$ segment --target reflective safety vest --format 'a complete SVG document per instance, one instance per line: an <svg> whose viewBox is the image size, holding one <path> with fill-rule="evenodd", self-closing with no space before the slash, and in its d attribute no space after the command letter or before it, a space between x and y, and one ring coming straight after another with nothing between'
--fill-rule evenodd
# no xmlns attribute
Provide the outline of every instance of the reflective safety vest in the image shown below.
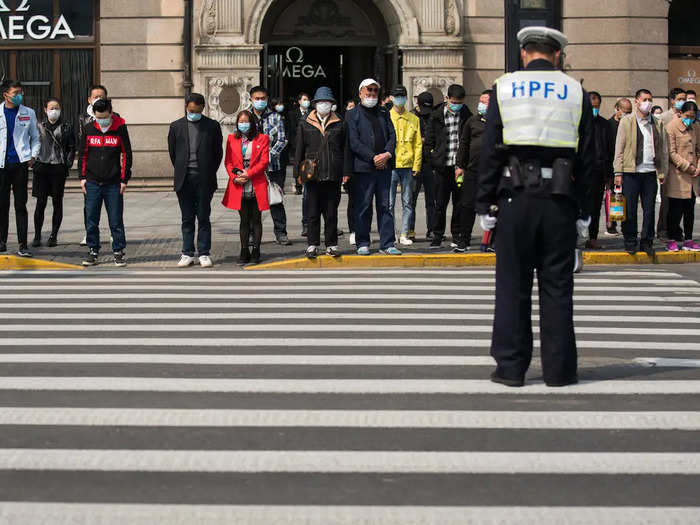
<svg viewBox="0 0 700 525"><path fill-rule="evenodd" d="M505 145L572 148L578 151L579 135L579 126L582 115L583 89L580 83L560 71L519 71L502 76L496 81L497 91L497 99L503 124L503 139Z"/></svg>

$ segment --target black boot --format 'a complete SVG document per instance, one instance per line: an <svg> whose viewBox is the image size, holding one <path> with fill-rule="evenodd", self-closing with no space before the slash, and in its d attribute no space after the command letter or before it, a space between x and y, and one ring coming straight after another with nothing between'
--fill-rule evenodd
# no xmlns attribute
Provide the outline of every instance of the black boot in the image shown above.
<svg viewBox="0 0 700 525"><path fill-rule="evenodd" d="M248 246L245 246L241 248L241 252L238 260L238 264L240 265L244 265L249 263L251 259L251 254L249 249Z"/></svg>
<svg viewBox="0 0 700 525"><path fill-rule="evenodd" d="M40 247L41 245L41 236L39 235L35 235L35 236L32 243L32 247Z"/></svg>
<svg viewBox="0 0 700 525"><path fill-rule="evenodd" d="M57 245L57 234L52 233L49 238L47 242L47 246L50 247L56 247Z"/></svg>
<svg viewBox="0 0 700 525"><path fill-rule="evenodd" d="M253 248L251 255L251 261L255 264L259 264L261 261L260 247L258 246L257 246Z"/></svg>

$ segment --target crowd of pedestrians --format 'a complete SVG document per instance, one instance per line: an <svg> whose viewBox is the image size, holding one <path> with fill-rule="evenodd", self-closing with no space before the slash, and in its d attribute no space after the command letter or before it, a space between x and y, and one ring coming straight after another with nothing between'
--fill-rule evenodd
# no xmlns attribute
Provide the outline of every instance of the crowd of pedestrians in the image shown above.
<svg viewBox="0 0 700 525"><path fill-rule="evenodd" d="M494 94L485 89L473 114L465 103L466 91L462 85L450 85L444 100L435 100L427 91L414 99L414 110L407 109L408 90L399 84L383 97L380 82L370 78L360 82L357 97L339 105L330 87L319 87L312 96L303 91L289 109L283 99L271 99L262 85L250 90L250 109L239 112L233 132L225 141L219 123L205 116L205 98L194 92L185 99L184 116L171 124L167 146L174 170L174 187L181 211L183 245L178 266L211 266L211 204L217 188L217 172L223 160L229 178L222 204L240 213L240 265L261 262L262 212L270 210L276 242L289 247L286 210L279 190L284 188L287 168L291 163L295 192L302 195L301 231L307 242L305 255L313 260L321 253L321 222L326 255L339 257L339 207L343 190L347 194L349 239L360 255L369 255L371 223L376 215L380 254L397 255L416 240L416 209L421 191L425 197L425 236L432 250L440 249L450 233L452 249L459 254L469 250L476 218L475 193L488 107ZM0 117L0 253L6 253L11 196L14 200L19 256L31 257L28 245L27 180L32 169L32 195L36 198L33 247L43 246L44 215L50 198L53 210L46 247L56 247L63 214L64 183L76 161L84 202L86 266L97 264L101 245L99 223L103 202L107 212L115 265L125 266L124 196L132 171L131 145L126 121L114 111L105 86L95 85L89 90L87 108L80 116L75 130L62 114L61 100L49 97L39 116L23 103L22 83L8 80L3 84ZM601 114L602 95L593 91L589 93L593 114L595 160L591 188L591 217L586 248L597 249L599 231L608 236L620 235L617 222L609 218L605 204L611 192L622 192L627 202L627 216L620 226L626 252L644 251L653 256L655 237L666 243L668 251L700 250L693 238L694 213L700 172L700 127L694 93L675 88L669 94L669 110L654 105L652 92L640 88L633 100L619 99L609 120ZM641 232L636 218L639 205L642 210ZM655 210L658 198L661 202L657 224ZM601 214L605 213L605 227L601 228Z"/></svg>

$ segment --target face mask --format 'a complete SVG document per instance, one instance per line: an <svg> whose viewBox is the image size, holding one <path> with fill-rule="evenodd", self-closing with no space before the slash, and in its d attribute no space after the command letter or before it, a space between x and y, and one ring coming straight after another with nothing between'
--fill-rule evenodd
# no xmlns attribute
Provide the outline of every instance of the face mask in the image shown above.
<svg viewBox="0 0 700 525"><path fill-rule="evenodd" d="M478 114L483 116L486 114L488 107L485 103L480 102L477 107Z"/></svg>
<svg viewBox="0 0 700 525"><path fill-rule="evenodd" d="M101 128L105 129L109 128L112 122L112 117L107 117L109 118L97 118L96 120L98 124Z"/></svg>
<svg viewBox="0 0 700 525"><path fill-rule="evenodd" d="M238 130L242 133L245 134L249 132L250 128L250 122L239 122L237 126Z"/></svg>
<svg viewBox="0 0 700 525"><path fill-rule="evenodd" d="M54 122L58 120L60 118L61 112L59 109L53 109L48 111L47 112L47 116L50 121Z"/></svg>
<svg viewBox="0 0 700 525"><path fill-rule="evenodd" d="M277 105L275 108L275 109L278 113L282 113L284 110L284 105Z"/></svg>
<svg viewBox="0 0 700 525"><path fill-rule="evenodd" d="M318 114L322 116L326 116L330 113L332 104L328 102L318 102L316 105L316 109Z"/></svg>
<svg viewBox="0 0 700 525"><path fill-rule="evenodd" d="M187 119L192 122L196 122L200 121L202 117L202 113L197 113L187 112Z"/></svg>
<svg viewBox="0 0 700 525"><path fill-rule="evenodd" d="M638 107L642 114L647 115L648 115L651 109L652 105L652 101L646 101L638 104Z"/></svg>
<svg viewBox="0 0 700 525"><path fill-rule="evenodd" d="M331 111L336 112L337 110L337 105L335 104L334 103L331 107Z"/></svg>
<svg viewBox="0 0 700 525"><path fill-rule="evenodd" d="M256 110L261 111L265 110L267 107L267 101L265 100L257 100L253 102L253 105Z"/></svg>
<svg viewBox="0 0 700 525"><path fill-rule="evenodd" d="M594 117L598 117L599 113L599 108L593 108L593 115Z"/></svg>
<svg viewBox="0 0 700 525"><path fill-rule="evenodd" d="M406 104L407 100L406 97L392 97L393 103L395 106L403 108Z"/></svg>
<svg viewBox="0 0 700 525"><path fill-rule="evenodd" d="M464 104L461 104L449 103L449 107L451 111L455 113L460 111L462 109L463 105Z"/></svg>
<svg viewBox="0 0 700 525"><path fill-rule="evenodd" d="M676 110L680 111L685 103L685 101L679 101L675 102L675 106L674 104Z"/></svg>
<svg viewBox="0 0 700 525"><path fill-rule="evenodd" d="M23 95L22 93L18 93L10 98L11 103L16 106L18 106L22 105L23 99Z"/></svg>
<svg viewBox="0 0 700 525"><path fill-rule="evenodd" d="M310 101L308 100L303 100L300 104L303 109L308 109L310 106Z"/></svg>
<svg viewBox="0 0 700 525"><path fill-rule="evenodd" d="M369 108L373 108L377 106L378 102L378 98L370 97L365 97L362 99L362 103L365 107Z"/></svg>
<svg viewBox="0 0 700 525"><path fill-rule="evenodd" d="M691 127L694 122L694 120L689 118L682 118L682 120L683 124L687 127Z"/></svg>

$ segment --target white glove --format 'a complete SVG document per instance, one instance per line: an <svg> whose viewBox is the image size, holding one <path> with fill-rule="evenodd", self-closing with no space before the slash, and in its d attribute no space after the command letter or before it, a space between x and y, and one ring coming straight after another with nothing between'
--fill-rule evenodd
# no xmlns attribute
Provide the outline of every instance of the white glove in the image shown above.
<svg viewBox="0 0 700 525"><path fill-rule="evenodd" d="M591 218L590 216L587 220L579 219L576 222L576 227L578 236L582 238L587 239L589 235L589 227L591 223Z"/></svg>
<svg viewBox="0 0 700 525"><path fill-rule="evenodd" d="M485 231L489 231L494 229L497 223L497 217L493 217L488 215L479 215L480 222L481 228Z"/></svg>

